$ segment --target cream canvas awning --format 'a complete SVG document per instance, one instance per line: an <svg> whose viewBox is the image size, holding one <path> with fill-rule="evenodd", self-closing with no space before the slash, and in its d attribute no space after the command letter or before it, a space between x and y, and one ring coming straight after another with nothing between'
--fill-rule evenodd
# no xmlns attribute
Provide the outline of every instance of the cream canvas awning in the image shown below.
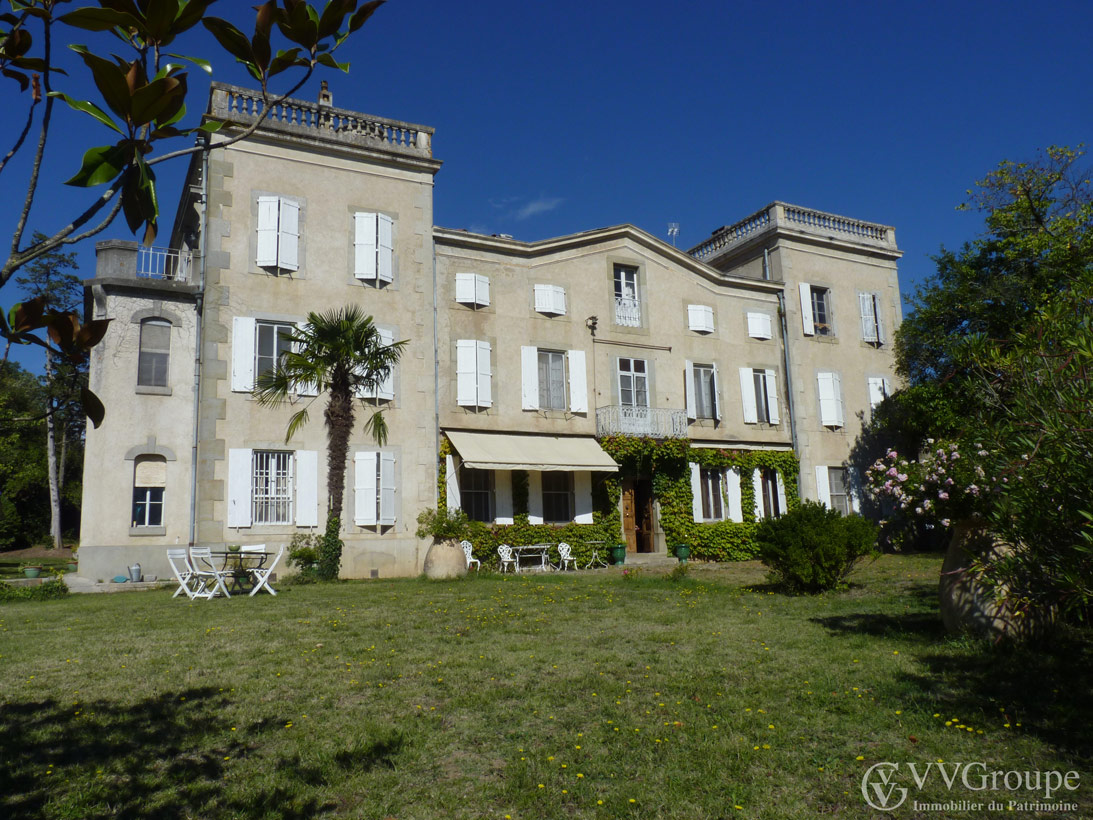
<svg viewBox="0 0 1093 820"><path fill-rule="evenodd" d="M445 432L468 468L483 469L545 471L618 471L618 466L592 437L561 437L513 434Z"/></svg>

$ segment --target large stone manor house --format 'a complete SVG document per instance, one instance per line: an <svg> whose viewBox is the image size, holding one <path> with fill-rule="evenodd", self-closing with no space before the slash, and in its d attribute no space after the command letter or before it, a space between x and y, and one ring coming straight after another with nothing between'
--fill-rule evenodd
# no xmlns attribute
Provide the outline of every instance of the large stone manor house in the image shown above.
<svg viewBox="0 0 1093 820"><path fill-rule="evenodd" d="M614 538L633 552L666 553L665 514L650 471L623 466L604 448L621 437L687 441L692 521L710 526L782 513L794 494L849 511L856 504L854 477L845 464L863 420L894 385L892 336L901 319L894 229L777 201L715 232L686 252L627 223L534 242L440 227L433 220L433 188L442 163L432 155L433 128L337 109L324 91L317 103L287 100L247 140L194 156L167 248L145 248L124 240L99 242L96 277L87 281L87 312L114 320L91 360L91 386L109 407L101 428L87 430L80 573L91 580L111 578L133 562L166 576L166 546L280 543L324 527L327 504L324 399L302 387L289 408L259 408L251 394L257 376L274 365L285 344L279 335L313 312L356 303L372 316L386 340L409 340L397 368L365 401L385 409L390 438L380 448L359 428L351 441L343 515L344 577L418 575L429 544L415 537L417 515L442 499L479 521L567 526L618 521ZM260 112L260 95L243 88L214 83L206 116L246 126ZM794 469L724 467L698 453L795 454ZM287 418L310 401L312 422L285 444ZM608 510L598 489L607 478L617 483Z"/></svg>

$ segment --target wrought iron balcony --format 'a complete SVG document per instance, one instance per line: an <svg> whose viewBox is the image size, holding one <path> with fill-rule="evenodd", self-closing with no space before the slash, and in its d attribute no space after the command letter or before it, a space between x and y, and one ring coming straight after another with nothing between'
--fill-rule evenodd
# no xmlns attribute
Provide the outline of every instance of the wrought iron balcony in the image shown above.
<svg viewBox="0 0 1093 820"><path fill-rule="evenodd" d="M615 324L623 326L630 326L637 327L641 325L641 304L639 300L631 298L615 296Z"/></svg>
<svg viewBox="0 0 1093 820"><path fill-rule="evenodd" d="M191 271L193 260L193 254L188 248L179 249L139 246L136 274L138 278L146 278L170 280L182 282L187 282L191 280Z"/></svg>
<svg viewBox="0 0 1093 820"><path fill-rule="evenodd" d="M613 405L596 408L597 436L619 435L644 436L660 439L669 438L683 438L688 436L688 425L685 409L651 408Z"/></svg>

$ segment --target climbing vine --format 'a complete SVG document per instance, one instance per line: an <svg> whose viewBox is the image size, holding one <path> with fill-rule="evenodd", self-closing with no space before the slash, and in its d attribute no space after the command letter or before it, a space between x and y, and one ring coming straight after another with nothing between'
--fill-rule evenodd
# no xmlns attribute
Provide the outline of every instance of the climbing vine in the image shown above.
<svg viewBox="0 0 1093 820"><path fill-rule="evenodd" d="M691 448L689 439L656 440L648 437L608 436L599 440L602 447L620 466L620 470L593 481L593 524L531 524L528 520L528 472L512 471L514 523L509 526L470 521L466 537L473 542L476 557L488 562L496 557L497 545L569 542L580 566L588 562L594 549L604 558L606 550L620 541L622 526L620 508L622 475L651 475L654 499L659 503L659 519L670 549L681 544L689 545L694 559L720 561L747 560L756 557L753 482L747 479L755 469L772 469L782 477L788 510L799 507L798 460L793 452L720 448ZM689 462L706 469L738 469L740 476L741 509L748 520L741 522L724 521L711 523L694 522ZM446 457L453 452L449 440L442 435L439 456L438 507L447 506Z"/></svg>

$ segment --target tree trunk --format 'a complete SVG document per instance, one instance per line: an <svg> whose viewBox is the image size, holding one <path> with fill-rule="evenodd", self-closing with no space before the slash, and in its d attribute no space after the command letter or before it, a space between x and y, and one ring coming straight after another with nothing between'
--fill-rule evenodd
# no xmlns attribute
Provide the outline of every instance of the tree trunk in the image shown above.
<svg viewBox="0 0 1093 820"><path fill-rule="evenodd" d="M329 516L341 519L342 515L349 438L353 429L354 417L352 399L347 386L344 391L332 388L325 414L328 433L328 480Z"/></svg>
<svg viewBox="0 0 1093 820"><path fill-rule="evenodd" d="M50 504L50 527L51 539L53 548L58 549L62 547L60 491L57 460L56 439L55 405L52 396L47 396L46 419L47 443L47 462ZM46 359L46 372L47 390L52 387L53 377L53 369L52 354L47 350Z"/></svg>

